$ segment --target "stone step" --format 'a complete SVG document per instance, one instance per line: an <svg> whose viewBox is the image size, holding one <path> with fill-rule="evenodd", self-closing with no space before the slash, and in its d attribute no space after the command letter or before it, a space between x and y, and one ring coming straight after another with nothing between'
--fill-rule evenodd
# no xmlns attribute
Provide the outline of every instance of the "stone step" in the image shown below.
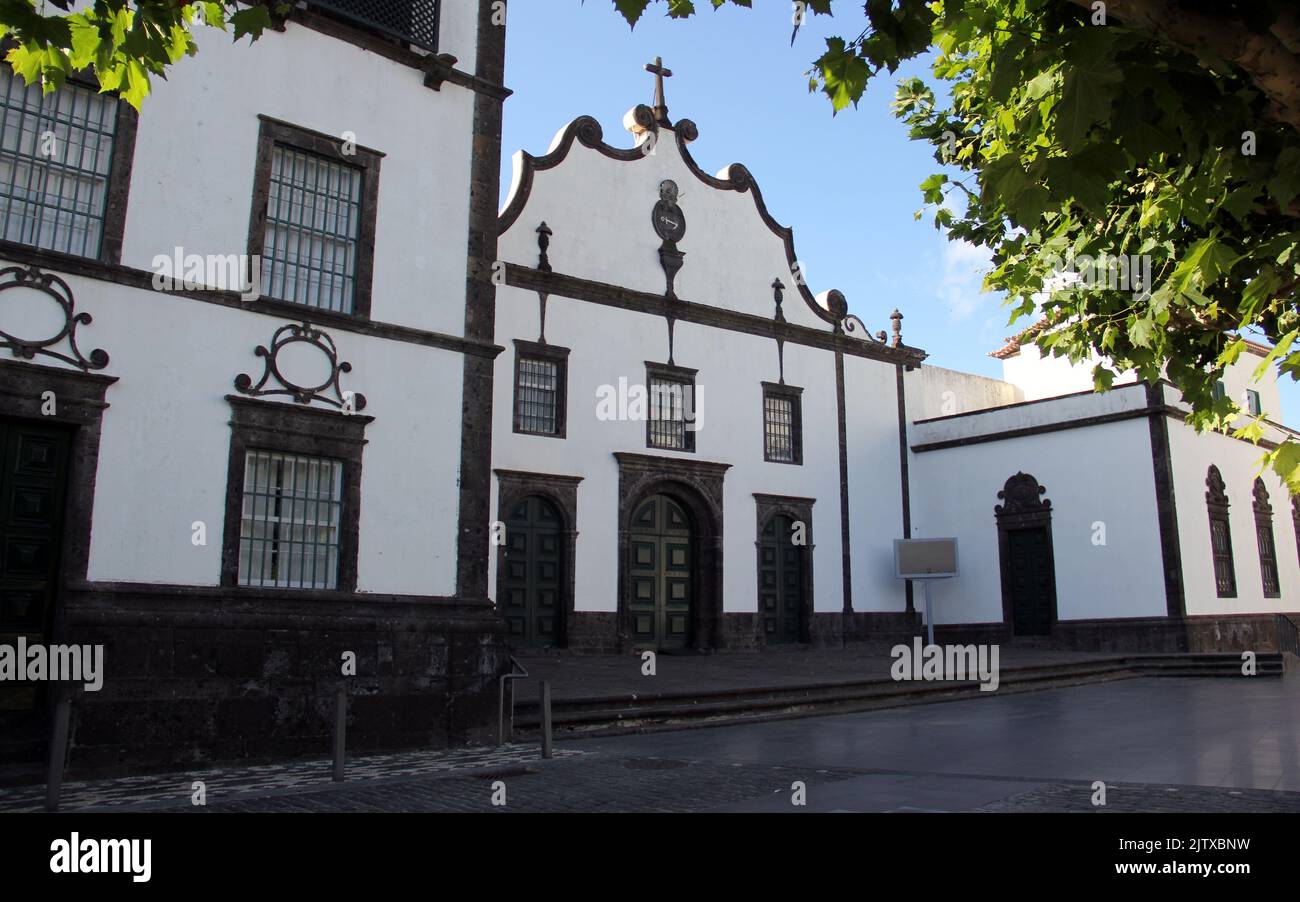
<svg viewBox="0 0 1300 902"><path fill-rule="evenodd" d="M897 681L887 678L794 686L596 696L554 700L552 706L553 729L558 733L592 735L741 722L854 711L966 698L990 697L996 693L982 691L975 681ZM1032 691L1141 676L1241 678L1241 658L1233 654L1178 655L1168 654L1111 658L1001 669L998 692ZM515 733L530 737L541 727L537 701L521 698L516 707ZM1281 654L1260 654L1256 658L1257 675L1264 677L1282 677L1284 668Z"/></svg>

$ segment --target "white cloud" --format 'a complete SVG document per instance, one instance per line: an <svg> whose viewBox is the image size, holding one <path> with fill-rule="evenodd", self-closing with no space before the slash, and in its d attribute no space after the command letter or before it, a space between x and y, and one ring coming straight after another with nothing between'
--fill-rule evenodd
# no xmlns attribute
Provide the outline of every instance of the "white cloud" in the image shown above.
<svg viewBox="0 0 1300 902"><path fill-rule="evenodd" d="M969 319L977 312L998 304L996 296L982 293L981 288L984 274L991 268L991 254L987 249L962 241L947 241L941 253L942 266L935 290L936 297L948 309L950 322L960 322Z"/></svg>

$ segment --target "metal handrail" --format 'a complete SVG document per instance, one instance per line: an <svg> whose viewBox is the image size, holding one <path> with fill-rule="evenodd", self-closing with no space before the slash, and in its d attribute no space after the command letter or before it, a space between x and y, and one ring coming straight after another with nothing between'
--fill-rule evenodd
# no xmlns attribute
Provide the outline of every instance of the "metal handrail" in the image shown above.
<svg viewBox="0 0 1300 902"><path fill-rule="evenodd" d="M530 677L528 672L511 654L510 659L512 671L503 675L499 681L498 746L503 745L505 741L505 690L507 681ZM514 693L512 689L510 707L510 735L513 739L513 731L515 700Z"/></svg>

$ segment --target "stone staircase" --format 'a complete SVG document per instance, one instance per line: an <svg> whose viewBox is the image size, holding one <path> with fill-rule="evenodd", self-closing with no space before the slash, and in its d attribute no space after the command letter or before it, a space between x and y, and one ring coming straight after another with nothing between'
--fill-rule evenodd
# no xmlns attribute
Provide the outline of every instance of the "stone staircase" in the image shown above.
<svg viewBox="0 0 1300 902"><path fill-rule="evenodd" d="M735 688L726 690L599 695L577 698L555 698L552 703L552 727L555 735L599 736L751 722L921 704L967 698L993 697L1010 692L1035 691L1138 677L1210 677L1243 679L1241 655L1232 653L1119 655L1074 662L1001 668L997 691L982 691L976 681L894 681L891 677L762 688ZM540 709L531 692L522 691L515 706L515 737L534 738L540 730ZM1256 678L1282 678L1286 664L1283 653L1264 653L1256 656Z"/></svg>

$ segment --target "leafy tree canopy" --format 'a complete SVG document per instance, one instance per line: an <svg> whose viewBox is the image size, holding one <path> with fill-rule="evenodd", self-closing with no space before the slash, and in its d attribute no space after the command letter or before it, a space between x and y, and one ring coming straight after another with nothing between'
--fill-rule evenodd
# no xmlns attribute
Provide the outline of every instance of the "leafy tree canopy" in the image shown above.
<svg viewBox="0 0 1300 902"><path fill-rule="evenodd" d="M151 76L165 77L167 67L197 52L193 30L201 25L232 31L235 40L247 35L255 39L272 24L271 11L286 13L290 5L280 0L253 4L223 0L219 2L185 2L181 0L97 0L80 5L73 0L0 0L0 38L7 39L7 60L28 84L41 84L46 93L58 90L72 71L92 69L103 91L118 94L138 109L149 92Z"/></svg>
<svg viewBox="0 0 1300 902"><path fill-rule="evenodd" d="M913 138L933 145L935 159L950 169L931 176L920 186L938 229L992 251L985 288L1007 293L1013 319L1036 315L1046 326L1033 330L1040 348L1076 362L1102 358L1092 371L1099 390L1130 369L1146 380L1168 377L1194 410L1188 422L1255 440L1265 433L1259 418L1244 418L1236 398L1215 398L1214 385L1254 335L1273 347L1255 375L1274 367L1295 379L1300 375L1300 8L1291 0L869 0L811 0L796 7L796 23L804 15L863 14L858 32L830 38L810 71L810 90L823 92L837 112L857 103L873 77L930 52L933 81L911 78L898 84L894 108ZM1295 491L1300 491L1300 444L1291 439L1269 453L1269 461ZM1124 256L1126 266L1061 283L1060 268ZM614 0L614 6L633 25L657 0ZM1142 285L1127 265L1133 257L1149 259L1152 284ZM669 17L686 18L697 12L691 0L665 0ZM751 6L750 0L709 0L713 6Z"/></svg>

